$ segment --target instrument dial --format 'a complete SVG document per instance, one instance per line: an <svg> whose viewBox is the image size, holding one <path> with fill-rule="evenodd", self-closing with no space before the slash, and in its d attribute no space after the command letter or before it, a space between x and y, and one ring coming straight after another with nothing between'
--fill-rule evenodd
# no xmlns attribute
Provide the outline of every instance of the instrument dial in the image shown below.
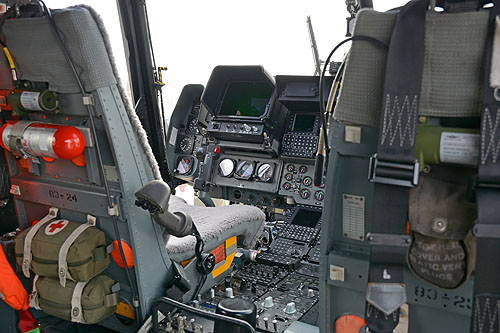
<svg viewBox="0 0 500 333"><path fill-rule="evenodd" d="M287 173L286 175L285 173L285 179L289 181L293 179L293 175L291 173Z"/></svg>
<svg viewBox="0 0 500 333"><path fill-rule="evenodd" d="M291 172L295 171L295 166L293 164L289 164L287 167L287 169L290 173Z"/></svg>
<svg viewBox="0 0 500 333"><path fill-rule="evenodd" d="M235 161L234 161L231 159L227 158L220 161L218 169L219 170L219 174L224 177L228 177L232 175L234 171L235 165Z"/></svg>
<svg viewBox="0 0 500 333"><path fill-rule="evenodd" d="M188 130L192 133L198 134L199 130L198 129L198 119L196 118L191 120L188 126Z"/></svg>
<svg viewBox="0 0 500 333"><path fill-rule="evenodd" d="M193 138L188 137L184 137L179 143L179 148L181 151L182 152L190 155L193 149Z"/></svg>
<svg viewBox="0 0 500 333"><path fill-rule="evenodd" d="M300 174L306 173L308 169L307 166L300 166L299 169L299 173L302 173Z"/></svg>
<svg viewBox="0 0 500 333"><path fill-rule="evenodd" d="M301 198L306 199L308 199L310 197L311 193L310 191L306 189L302 189L300 192L300 194Z"/></svg>
<svg viewBox="0 0 500 333"><path fill-rule="evenodd" d="M266 163L259 165L257 172L258 179L263 182L268 182L272 180L274 169L272 165L267 163Z"/></svg>
<svg viewBox="0 0 500 333"><path fill-rule="evenodd" d="M182 157L179 161L177 167L177 173L181 175L183 175L187 174L191 171L193 164L193 158L189 157Z"/></svg>
<svg viewBox="0 0 500 333"><path fill-rule="evenodd" d="M320 190L318 191L316 191L314 197L315 195L315 199L319 201L323 201L324 197L324 192Z"/></svg>
<svg viewBox="0 0 500 333"><path fill-rule="evenodd" d="M252 177L254 170L254 164L252 161L248 161L244 160L246 161L241 161L239 162L235 172L235 177L246 180L250 179Z"/></svg>
<svg viewBox="0 0 500 333"><path fill-rule="evenodd" d="M305 178L304 176L303 183L304 185L308 187L312 185L313 181L311 177L307 176Z"/></svg>
<svg viewBox="0 0 500 333"><path fill-rule="evenodd" d="M283 188L286 190L290 190L291 188L291 184L287 182L286 181L283 185Z"/></svg>

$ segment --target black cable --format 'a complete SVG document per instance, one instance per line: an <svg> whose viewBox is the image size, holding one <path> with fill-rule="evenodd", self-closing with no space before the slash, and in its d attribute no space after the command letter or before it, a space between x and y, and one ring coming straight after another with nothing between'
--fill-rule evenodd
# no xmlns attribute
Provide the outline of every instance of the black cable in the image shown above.
<svg viewBox="0 0 500 333"><path fill-rule="evenodd" d="M194 293L191 298L189 302L190 302L196 299L197 295L199 294L207 279L207 274L202 274L202 275L194 292Z"/></svg>
<svg viewBox="0 0 500 333"><path fill-rule="evenodd" d="M153 312L152 316L153 324L153 333L159 332L158 321L158 305L161 303L165 303L167 304L185 311L193 313L203 318L207 318L215 321L219 320L229 322L237 325L243 328L250 333L255 333L255 329L247 322L240 319L234 318L227 316L215 313L204 311L187 305L169 298L165 297L161 297L154 302L153 307Z"/></svg>
<svg viewBox="0 0 500 333"><path fill-rule="evenodd" d="M319 79L319 97L321 120L323 129L323 133L325 142L325 147L326 155L329 155L330 149L328 142L327 129L327 124L326 117L324 96L323 92L324 84L324 79L327 67L333 54L344 44L350 41L367 41L372 42L378 45L383 47L388 50L389 46L384 42L372 37L368 36L353 36L342 41L335 46L330 53L325 61L323 69Z"/></svg>
<svg viewBox="0 0 500 333"><path fill-rule="evenodd" d="M80 77L76 69L74 62L68 49L64 42L60 32L50 10L42 0L35 0L42 5L45 12L54 31L56 38L71 69L76 80L83 97L87 95ZM100 148L98 141L97 133L95 123L93 117L93 109L90 104L86 104L88 114L96 150L99 165L108 202L108 208L113 208L113 204L108 183L104 173L104 165ZM121 255L128 282L131 287L133 298L133 304L138 300L138 289L132 278L124 253L121 242L121 238L115 215L111 215L114 229L117 237L119 250ZM138 312L138 316L136 316L139 321L142 316L141 313L140 305L136 307L134 304L134 309Z"/></svg>

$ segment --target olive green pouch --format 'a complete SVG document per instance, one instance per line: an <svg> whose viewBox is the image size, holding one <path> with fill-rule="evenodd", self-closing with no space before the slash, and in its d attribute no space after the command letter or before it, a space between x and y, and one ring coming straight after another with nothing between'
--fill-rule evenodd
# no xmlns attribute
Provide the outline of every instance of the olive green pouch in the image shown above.
<svg viewBox="0 0 500 333"><path fill-rule="evenodd" d="M476 204L466 200L467 182L471 173L463 169L432 165L434 170L429 173L422 173L417 187L413 188L410 197L409 219L412 242L408 252L408 264L414 274L426 281L439 287L451 289L459 287L468 279L473 270L475 263L475 239L471 233L471 229L477 217L477 211Z"/></svg>
<svg viewBox="0 0 500 333"><path fill-rule="evenodd" d="M35 276L33 286L33 291L30 297L30 306L43 311L48 314L53 316L74 322L89 324L95 324L105 319L113 314L116 310L116 306L119 301L118 292L120 285L106 275L99 275L86 282L78 282L68 281L65 288L61 286L58 279Z"/></svg>
<svg viewBox="0 0 500 333"><path fill-rule="evenodd" d="M33 226L21 232L15 239L15 250L17 263L21 266L25 276L29 278L29 268L37 275L46 277L59 278L60 285L64 287L67 279L75 281L87 281L104 271L110 262L106 247L106 240L104 232L95 227L95 218L89 215L88 223L84 224L72 221L55 219L58 209L51 209L50 214Z"/></svg>

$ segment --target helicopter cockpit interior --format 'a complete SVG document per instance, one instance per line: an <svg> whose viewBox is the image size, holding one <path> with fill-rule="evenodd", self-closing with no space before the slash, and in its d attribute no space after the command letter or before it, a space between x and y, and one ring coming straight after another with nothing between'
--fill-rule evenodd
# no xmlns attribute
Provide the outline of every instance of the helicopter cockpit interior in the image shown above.
<svg viewBox="0 0 500 333"><path fill-rule="evenodd" d="M500 47L499 1L415 0L387 12L374 11L371 1L346 1L349 12L347 38L335 46L316 75L272 75L261 65L217 65L206 80L184 86L165 129L157 95L162 86L161 69L152 66L145 1L118 0L132 86L131 98L120 79L105 25L95 10L85 5L51 10L40 0L8 1L0 20L0 148L0 273L0 321L6 332L165 332L186 333L259 332L413 333L420 332L495 332L500 330L500 269L493 263L499 251L500 150ZM176 187L186 184L193 187L198 202L193 206L176 194ZM345 43L352 42L342 64L331 61L332 55Z"/></svg>

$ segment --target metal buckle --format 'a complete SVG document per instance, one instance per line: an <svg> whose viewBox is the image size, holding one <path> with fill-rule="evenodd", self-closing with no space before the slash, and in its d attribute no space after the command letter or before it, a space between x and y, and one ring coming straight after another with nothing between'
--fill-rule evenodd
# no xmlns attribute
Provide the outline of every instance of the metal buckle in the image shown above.
<svg viewBox="0 0 500 333"><path fill-rule="evenodd" d="M414 187L418 185L419 177L420 165L418 160L415 160L412 164L383 161L379 160L377 154L372 155L370 158L368 178L370 182L393 185L407 187Z"/></svg>
<svg viewBox="0 0 500 333"><path fill-rule="evenodd" d="M493 183L483 182L478 179L478 175L475 175L473 178L473 184L472 184L474 189L480 188L493 189L500 189L500 183Z"/></svg>
<svg viewBox="0 0 500 333"><path fill-rule="evenodd" d="M368 233L366 237L367 237L368 244L372 246L375 245L398 246L406 247L410 246L411 242L411 238L409 235L401 234L392 234L372 233Z"/></svg>
<svg viewBox="0 0 500 333"><path fill-rule="evenodd" d="M500 238L500 225L494 224L485 224L477 223L479 224L475 224L472 230L473 235L478 238Z"/></svg>

